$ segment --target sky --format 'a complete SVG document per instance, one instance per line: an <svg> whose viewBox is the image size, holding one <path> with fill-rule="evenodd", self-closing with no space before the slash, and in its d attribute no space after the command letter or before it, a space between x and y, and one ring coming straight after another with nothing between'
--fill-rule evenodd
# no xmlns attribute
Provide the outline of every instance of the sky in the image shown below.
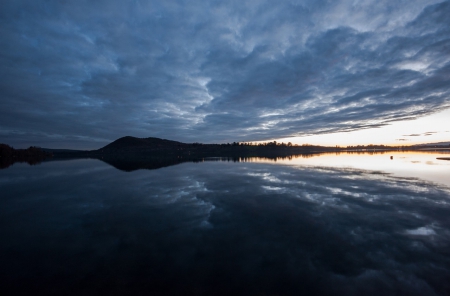
<svg viewBox="0 0 450 296"><path fill-rule="evenodd" d="M306 144L330 146L338 145L343 146L368 145L372 144L377 145L391 145L395 146L404 145L431 144L435 143L446 144L450 144L450 109L445 110L411 120L396 121L384 126L378 127L325 134L309 135L301 137L291 137L279 139L272 139L280 142L298 144Z"/></svg>
<svg viewBox="0 0 450 296"><path fill-rule="evenodd" d="M55 148L96 149L124 135L140 137L157 137L186 142L221 143L237 141L257 141L289 138L292 142L331 145L370 144L412 144L417 142L450 141L449 133L445 126L450 108L450 1L417 0L269 1L258 0L250 1L117 1L39 1L3 0L0 17L0 141L19 148L33 145Z"/></svg>

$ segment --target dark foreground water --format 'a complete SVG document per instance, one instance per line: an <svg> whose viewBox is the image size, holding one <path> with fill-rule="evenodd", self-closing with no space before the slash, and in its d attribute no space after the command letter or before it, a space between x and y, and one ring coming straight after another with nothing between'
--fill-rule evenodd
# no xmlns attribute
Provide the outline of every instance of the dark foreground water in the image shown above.
<svg viewBox="0 0 450 296"><path fill-rule="evenodd" d="M0 172L0 288L3 295L306 295L450 295L450 191L445 176L450 177L450 161L435 161L435 155L400 155L395 155L396 166L385 154L386 170L374 170L368 155L341 164L328 160L329 165L320 162L320 157L295 161L251 163L221 162L185 163L155 170L120 171L98 160L79 160L44 163L36 166L17 164ZM402 158L405 166L416 163L417 172L405 169L402 176ZM413 177L411 173L420 175L421 169L425 178Z"/></svg>

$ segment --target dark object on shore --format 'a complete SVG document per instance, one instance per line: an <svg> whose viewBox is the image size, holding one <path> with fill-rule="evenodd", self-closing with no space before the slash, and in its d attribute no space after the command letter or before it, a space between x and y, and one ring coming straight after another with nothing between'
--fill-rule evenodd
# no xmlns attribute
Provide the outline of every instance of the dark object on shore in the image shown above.
<svg viewBox="0 0 450 296"><path fill-rule="evenodd" d="M52 154L44 151L37 147L30 147L27 149L15 149L5 144L0 144L0 169L6 168L10 166L16 162L26 162L31 165L38 164L46 158L52 156Z"/></svg>
<svg viewBox="0 0 450 296"><path fill-rule="evenodd" d="M444 157L440 158L436 158L436 159L441 160L450 160L450 157Z"/></svg>
<svg viewBox="0 0 450 296"><path fill-rule="evenodd" d="M390 156L390 159L393 160L393 156Z"/></svg>

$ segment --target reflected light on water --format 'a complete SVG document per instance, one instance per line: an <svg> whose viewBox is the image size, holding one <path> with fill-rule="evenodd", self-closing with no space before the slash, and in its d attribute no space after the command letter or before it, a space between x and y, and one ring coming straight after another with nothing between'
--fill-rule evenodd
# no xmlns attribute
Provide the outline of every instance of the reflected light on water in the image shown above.
<svg viewBox="0 0 450 296"><path fill-rule="evenodd" d="M450 186L450 161L436 159L443 157L449 157L450 153L445 151L437 152L404 152L396 151L394 152L354 152L332 153L301 155L294 155L286 157L268 158L252 157L234 159L240 162L250 162L280 164L286 165L303 166L311 166L359 169L382 172L392 174L395 176L417 178Z"/></svg>
<svg viewBox="0 0 450 296"><path fill-rule="evenodd" d="M450 187L422 180L428 178L436 182L448 175L450 162L436 160L438 153L389 153L380 154L342 154L302 155L278 158L218 158L173 163L164 167L138 166L129 171L118 169L99 160L50 161L34 166L16 164L5 170L0 170L0 263L0 285L4 295L343 295L450 295ZM417 174L419 178L401 178L409 174Z"/></svg>

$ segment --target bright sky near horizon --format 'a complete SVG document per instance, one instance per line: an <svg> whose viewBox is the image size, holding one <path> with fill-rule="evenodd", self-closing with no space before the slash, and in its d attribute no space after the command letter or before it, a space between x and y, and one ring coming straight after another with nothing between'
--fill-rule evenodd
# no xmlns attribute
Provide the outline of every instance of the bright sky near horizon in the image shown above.
<svg viewBox="0 0 450 296"><path fill-rule="evenodd" d="M0 141L18 148L33 145L56 148L95 149L123 136L156 137L185 142L218 143L260 141L288 138L296 142L326 145L375 144L412 144L421 142L450 141L445 129L449 122L450 90L450 0L247 0L188 0L151 0L125 1L119 0L73 1L1 0L0 16Z"/></svg>
<svg viewBox="0 0 450 296"><path fill-rule="evenodd" d="M291 142L295 144L306 144L330 146L341 145L339 146L379 144L390 145L410 145L426 143L446 142L450 143L450 108L449 109L427 116L412 120L394 122L388 125L377 128L372 128L348 132L342 132L327 134L310 135L310 136L275 139L278 142Z"/></svg>

